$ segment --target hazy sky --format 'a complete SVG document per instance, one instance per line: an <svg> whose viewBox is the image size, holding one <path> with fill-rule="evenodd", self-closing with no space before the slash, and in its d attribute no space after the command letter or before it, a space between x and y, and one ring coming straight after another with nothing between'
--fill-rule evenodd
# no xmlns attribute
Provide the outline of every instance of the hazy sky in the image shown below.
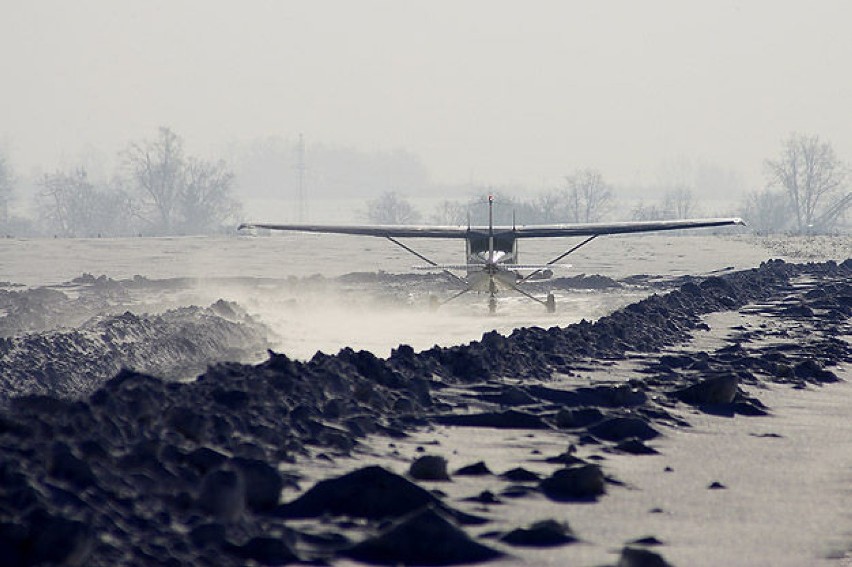
<svg viewBox="0 0 852 567"><path fill-rule="evenodd" d="M437 181L494 183L506 181L543 185L578 167L598 167L615 183L653 182L662 162L693 158L737 169L749 183L762 182L762 160L779 152L781 139L792 131L820 134L847 162L852 159L852 4L848 0L828 1L506 1L374 0L225 1L3 0L0 9L0 142L22 174L37 164L47 169L73 164L86 151L111 156L130 141L153 137L159 124L174 128L194 153L212 153L230 141L274 135L356 147L369 151L405 148L421 156Z"/></svg>

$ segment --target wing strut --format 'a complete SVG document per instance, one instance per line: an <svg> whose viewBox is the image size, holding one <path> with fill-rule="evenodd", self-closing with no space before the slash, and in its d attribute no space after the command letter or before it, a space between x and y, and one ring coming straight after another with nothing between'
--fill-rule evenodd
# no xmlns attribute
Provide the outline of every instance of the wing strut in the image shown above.
<svg viewBox="0 0 852 567"><path fill-rule="evenodd" d="M509 284L509 287L520 294L549 308L547 301L538 298L523 290L516 285Z"/></svg>
<svg viewBox="0 0 852 567"><path fill-rule="evenodd" d="M441 267L435 262L396 239L390 236L386 236L387 239L398 246L434 267ZM466 280L443 268L442 272L466 285L469 283Z"/></svg>
<svg viewBox="0 0 852 567"><path fill-rule="evenodd" d="M449 298L439 303L438 305L444 305L465 294L473 290L469 287L455 294Z"/></svg>
<svg viewBox="0 0 852 567"><path fill-rule="evenodd" d="M593 240L598 236L598 234L593 234L582 242L550 261L546 263L544 267L538 269L521 279L518 283L522 283L528 280L535 275L542 272L547 266L551 266Z"/></svg>

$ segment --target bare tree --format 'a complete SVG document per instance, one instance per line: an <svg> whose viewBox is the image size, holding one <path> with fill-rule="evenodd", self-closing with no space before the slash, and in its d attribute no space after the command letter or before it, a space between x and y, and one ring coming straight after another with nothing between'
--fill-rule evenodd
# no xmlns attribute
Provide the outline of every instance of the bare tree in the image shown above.
<svg viewBox="0 0 852 567"><path fill-rule="evenodd" d="M9 221L9 205L13 197L14 175L4 153L0 153L0 226L5 226Z"/></svg>
<svg viewBox="0 0 852 567"><path fill-rule="evenodd" d="M604 182L602 174L598 170L587 168L578 171L571 175L566 177L567 205L568 222L594 222L600 220L602 216L606 212L612 198L612 191L609 185Z"/></svg>
<svg viewBox="0 0 852 567"><path fill-rule="evenodd" d="M761 191L755 191L748 194L743 208L742 215L753 232L762 235L779 233L788 228L790 219L790 209L788 200L782 191L769 189L765 189Z"/></svg>
<svg viewBox="0 0 852 567"><path fill-rule="evenodd" d="M685 219L689 218L693 215L694 203L694 198L692 190L687 185L679 185L667 191L664 197L663 205L663 209L668 212L668 217L676 219Z"/></svg>
<svg viewBox="0 0 852 567"><path fill-rule="evenodd" d="M460 226L465 225L468 221L468 215L467 208L462 202L448 200L444 200L436 207L435 211L430 217L430 221L440 225Z"/></svg>
<svg viewBox="0 0 852 567"><path fill-rule="evenodd" d="M79 168L70 173L58 171L44 176L41 185L43 190L40 196L43 221L52 233L67 237L82 236L119 235L132 233L132 206L130 198L125 192L119 189L99 188L94 185L83 168Z"/></svg>
<svg viewBox="0 0 852 567"><path fill-rule="evenodd" d="M640 202L635 205L631 212L631 218L635 221L642 221L665 220L670 218L670 212L664 208L656 204L651 204L647 205L643 202Z"/></svg>
<svg viewBox="0 0 852 567"><path fill-rule="evenodd" d="M367 204L367 217L371 223L376 224L388 225L393 224L409 224L418 222L421 219L420 214L410 203L407 199L395 192L386 192L377 198L369 201Z"/></svg>
<svg viewBox="0 0 852 567"><path fill-rule="evenodd" d="M185 162L182 139L168 128L161 127L155 140L131 144L126 153L126 161L131 177L139 190L149 198L156 218L148 220L153 225L166 233L171 233L175 223L184 183Z"/></svg>
<svg viewBox="0 0 852 567"><path fill-rule="evenodd" d="M74 236L78 223L79 199L91 189L85 171L78 170L71 174L59 172L52 174L46 174L41 182L43 190L40 196L45 200L40 210L50 230L61 236Z"/></svg>
<svg viewBox="0 0 852 567"><path fill-rule="evenodd" d="M847 173L845 168L836 156L832 147L829 143L821 141L818 136L810 136L794 133L784 142L782 151L777 159L766 161L769 185L782 188L787 194L799 234L808 231L820 214L822 206L844 185Z"/></svg>
<svg viewBox="0 0 852 567"><path fill-rule="evenodd" d="M161 127L155 140L131 144L125 155L132 182L145 199L148 209L140 214L154 230L167 234L180 233L203 233L218 230L225 224L236 220L241 206L232 198L234 176L223 161L212 163L192 157L185 156L182 139L168 128Z"/></svg>
<svg viewBox="0 0 852 567"><path fill-rule="evenodd" d="M569 210L569 202L577 203L573 199L574 195L565 189L548 191L539 195L535 200L535 215L534 222L549 223L563 223L570 218L574 218ZM571 212L577 208L570 208Z"/></svg>
<svg viewBox="0 0 852 567"><path fill-rule="evenodd" d="M217 228L234 221L239 214L240 205L230 196L235 174L228 170L224 161L211 163L191 158L186 163L184 177L184 185L181 192L179 205L181 228L188 233L206 232L213 228Z"/></svg>

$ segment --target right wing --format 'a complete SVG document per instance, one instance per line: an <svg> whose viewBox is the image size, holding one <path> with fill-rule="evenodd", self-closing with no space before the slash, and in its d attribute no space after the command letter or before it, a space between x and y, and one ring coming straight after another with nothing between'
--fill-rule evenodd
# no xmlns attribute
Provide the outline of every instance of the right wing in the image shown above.
<svg viewBox="0 0 852 567"><path fill-rule="evenodd" d="M660 231L714 227L746 224L739 218L705 218L697 219L646 221L636 221L604 223L545 225L535 225L519 226L513 230L517 237L536 238L605 235L649 232Z"/></svg>
<svg viewBox="0 0 852 567"><path fill-rule="evenodd" d="M237 230L256 228L274 230L357 235L382 237L441 238L466 238L470 230L465 226L429 226L407 225L340 225L286 224L245 223L239 226Z"/></svg>

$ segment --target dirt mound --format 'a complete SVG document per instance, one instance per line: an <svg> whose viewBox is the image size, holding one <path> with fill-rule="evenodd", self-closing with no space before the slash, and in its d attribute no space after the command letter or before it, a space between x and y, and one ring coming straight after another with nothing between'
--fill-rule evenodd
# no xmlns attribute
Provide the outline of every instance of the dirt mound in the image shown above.
<svg viewBox="0 0 852 567"><path fill-rule="evenodd" d="M221 301L207 308L189 307L173 310L157 315L136 315L128 311L119 315L99 316L86 322L78 328L23 334L0 340L0 404L13 397L29 394L38 394L77 398L90 394L124 367L156 374L172 379L190 378L205 370L211 361L252 359L265 348L267 329L250 318L236 305Z"/></svg>
<svg viewBox="0 0 852 567"><path fill-rule="evenodd" d="M374 515L343 507L339 495L358 494L358 475L320 486L279 507L282 488L292 482L276 469L281 461L294 463L315 453L346 454L367 434L402 436L407 430L464 413L489 427L558 428L578 442L608 445L654 439L660 427L680 424L667 410L674 403L691 403L708 411L740 413L764 411L759 402L734 389L736 384L763 379L818 383L827 380L830 365L851 360L847 347L830 340L830 330L849 319L848 285L852 263L800 265L771 262L755 269L688 283L665 295L653 296L602 319L561 328L520 328L507 337L488 332L479 343L417 352L402 345L386 360L349 349L301 362L273 353L260 365L218 363L193 382L178 383L124 370L87 397L64 399L59 394L17 397L0 415L0 545L10 566L46 562L97 565L159 563L239 565L248 560L283 563L297 558L324 561L343 555L370 561L466 561L496 557L500 552L475 544L447 515L452 510L433 494L425 495L405 480L369 469L369 488L393 504L388 486L403 487L413 503L393 524L371 523L366 528L345 515ZM64 359L84 360L87 341L106 341L117 354L141 361L159 358L174 363L191 359L208 337L208 354L248 332L216 321L220 315L196 308L177 311L163 319L122 316L95 321L86 330L33 338L29 351L8 339L3 352L58 353L40 363L42 371L61 381ZM789 319L784 298L806 306L819 317L808 329L825 330L780 352L761 346L751 351L745 334L734 344L700 356L646 357L645 378L618 385L569 390L547 383L555 373L570 374L580 366L624 358L636 352L652 353L684 340L703 326L700 315L760 302L769 317ZM549 477L522 485L508 479L503 494L515 497L537 491L557 501L605 499L608 479L600 465L582 462L569 452L547 461L560 468ZM331 513L332 531L295 530L283 516L299 506ZM423 533L452 537L453 553L423 547ZM722 380L724 388L696 385L708 375L736 374L738 381ZM22 372L28 361L23 354L9 363L10 371ZM111 362L93 361L92 372L103 372ZM477 400L485 390L494 400Z"/></svg>

